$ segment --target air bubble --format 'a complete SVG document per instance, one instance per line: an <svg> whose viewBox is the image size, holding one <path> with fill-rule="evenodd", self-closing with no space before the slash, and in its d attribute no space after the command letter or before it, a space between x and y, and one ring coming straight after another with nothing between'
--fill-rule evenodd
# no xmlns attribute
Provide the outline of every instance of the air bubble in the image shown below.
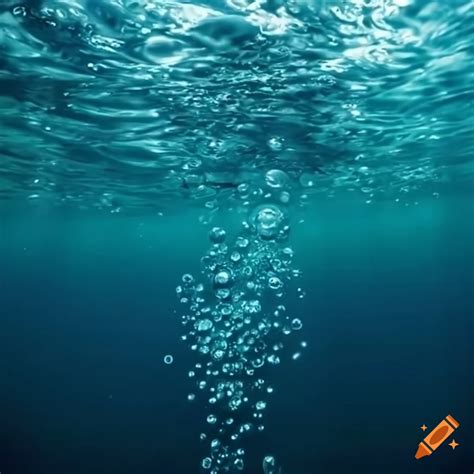
<svg viewBox="0 0 474 474"><path fill-rule="evenodd" d="M27 13L25 7L21 6L17 6L13 8L12 13L16 16L26 16Z"/></svg>
<svg viewBox="0 0 474 474"><path fill-rule="evenodd" d="M224 230L218 227L212 229L209 236L212 243L207 253L201 260L206 280L199 282L189 274L183 275L181 286L177 290L178 298L188 304L188 311L181 316L186 332L182 337L201 360L187 374L192 377L200 376L195 382L195 391L200 390L213 413L206 413L206 426L210 432L201 434L201 440L207 439L212 431L212 442L208 444L210 474L240 470L238 460L243 461L244 452L239 442L252 430L261 431L265 428L262 421L267 404L266 398L274 391L262 377L262 367L268 365L277 366L282 358L291 356L283 351L282 338L300 327L301 321L288 317L285 306L274 303L274 297L282 297L285 284L295 276L292 264L293 250L289 247L284 247L280 241L289 233L288 218L282 207L272 204L263 204L254 209L234 243L227 237ZM270 173L270 187L278 190L276 194L268 193L269 197L278 198L290 180L285 174ZM198 398L193 392L187 395L190 402ZM251 189L254 193L264 196L258 189Z"/></svg>
<svg viewBox="0 0 474 474"><path fill-rule="evenodd" d="M211 329L213 325L212 321L211 321L208 319L203 319L197 323L197 330L203 332L203 331L207 331Z"/></svg>
<svg viewBox="0 0 474 474"><path fill-rule="evenodd" d="M301 186L306 188L313 187L315 183L314 182L314 175L308 173L304 173L300 176L299 181L301 185Z"/></svg>
<svg viewBox="0 0 474 474"><path fill-rule="evenodd" d="M289 179L288 175L283 171L276 169L274 169L267 172L265 177L266 183L269 187L276 188L282 188L288 185Z"/></svg>
<svg viewBox="0 0 474 474"><path fill-rule="evenodd" d="M283 142L281 138L277 137L272 137L268 142L268 144L272 150L276 151L280 151L283 147Z"/></svg>
<svg viewBox="0 0 474 474"><path fill-rule="evenodd" d="M270 455L265 457L263 461L263 468L264 474L277 474L277 467L275 458Z"/></svg>
<svg viewBox="0 0 474 474"><path fill-rule="evenodd" d="M256 409L259 410L264 410L266 407L266 402L264 401L258 401L256 404Z"/></svg>
<svg viewBox="0 0 474 474"><path fill-rule="evenodd" d="M298 318L294 318L291 323L292 329L296 330L300 330L302 327L302 323L300 319Z"/></svg>
<svg viewBox="0 0 474 474"><path fill-rule="evenodd" d="M226 288L221 288L216 291L216 295L218 299L223 300L230 298L231 294L230 290Z"/></svg>
<svg viewBox="0 0 474 474"><path fill-rule="evenodd" d="M229 285L231 283L232 277L231 273L227 270L221 270L215 275L214 280L214 285L217 287L221 287Z"/></svg>
<svg viewBox="0 0 474 474"><path fill-rule="evenodd" d="M243 237L238 236L236 243L238 247L243 248L247 248L249 244L249 240Z"/></svg>
<svg viewBox="0 0 474 474"><path fill-rule="evenodd" d="M280 362L280 358L274 354L272 354L268 356L267 360L270 364L274 365L278 365Z"/></svg>
<svg viewBox="0 0 474 474"><path fill-rule="evenodd" d="M215 227L210 231L209 236L210 240L214 243L222 243L224 242L226 237L226 233L224 229L217 227Z"/></svg>
<svg viewBox="0 0 474 474"><path fill-rule="evenodd" d="M272 240L286 235L287 231L286 225L287 219L285 214L275 205L264 205L256 208L251 216L251 222L253 227L259 236L263 239Z"/></svg>
<svg viewBox="0 0 474 474"><path fill-rule="evenodd" d="M271 289L276 290L282 288L283 284L283 282L277 277L270 277L268 281L268 285Z"/></svg>
<svg viewBox="0 0 474 474"><path fill-rule="evenodd" d="M290 201L291 197L290 193L286 191L282 191L280 194L279 198L280 202L284 204L288 204Z"/></svg>
<svg viewBox="0 0 474 474"><path fill-rule="evenodd" d="M184 274L182 277L182 279L183 283L187 284L191 284L194 280L193 276L189 274Z"/></svg>
<svg viewBox="0 0 474 474"><path fill-rule="evenodd" d="M207 417L207 422L210 424L215 424L217 420L217 417L214 415L212 414Z"/></svg>

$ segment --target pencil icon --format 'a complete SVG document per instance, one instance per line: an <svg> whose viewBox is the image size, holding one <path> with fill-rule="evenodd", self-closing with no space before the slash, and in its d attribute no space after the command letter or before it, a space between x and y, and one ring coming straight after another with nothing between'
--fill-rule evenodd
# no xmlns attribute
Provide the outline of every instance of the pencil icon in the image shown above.
<svg viewBox="0 0 474 474"><path fill-rule="evenodd" d="M430 455L459 427L459 423L450 415L449 415L444 419L426 436L422 442L420 442L414 458L419 459Z"/></svg>

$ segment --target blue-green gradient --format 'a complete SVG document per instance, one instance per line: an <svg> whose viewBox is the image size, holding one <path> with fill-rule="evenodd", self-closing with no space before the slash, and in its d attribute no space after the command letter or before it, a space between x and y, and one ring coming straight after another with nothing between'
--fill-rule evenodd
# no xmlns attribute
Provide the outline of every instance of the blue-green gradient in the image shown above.
<svg viewBox="0 0 474 474"><path fill-rule="evenodd" d="M260 473L261 458L268 453L276 455L285 473L440 474L471 472L473 443L472 382L473 361L472 344L474 236L472 199L452 198L443 200L428 199L413 208L384 203L372 206L347 202L318 203L305 210L306 223L293 225L291 240L296 252L296 263L305 272L300 285L308 291L303 301L285 301L304 320L303 337L309 344L299 361L286 361L271 375L276 394L270 399L265 432L248 439L248 473ZM185 375L195 356L179 341L180 327L173 287L183 273L198 270L198 257L207 247L207 226L197 224L194 212L142 217L61 214L40 210L3 218L0 245L1 274L0 365L2 373L0 399L0 461L2 474L63 474L194 473L204 449L197 441L205 413L202 402L189 403L185 398L192 385ZM416 462L413 454L423 435L419 427L425 422L431 428L450 412L462 424L454 438L461 444L454 452L445 444L432 456ZM216 221L232 229L233 217L219 214ZM163 356L172 353L176 362L165 366Z"/></svg>

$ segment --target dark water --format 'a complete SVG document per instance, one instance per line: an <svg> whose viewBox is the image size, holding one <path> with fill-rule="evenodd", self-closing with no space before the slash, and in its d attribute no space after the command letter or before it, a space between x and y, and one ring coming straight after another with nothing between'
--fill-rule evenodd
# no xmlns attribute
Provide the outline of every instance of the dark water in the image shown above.
<svg viewBox="0 0 474 474"><path fill-rule="evenodd" d="M286 473L361 473L365 474L468 473L472 468L473 425L472 344L474 233L471 198L453 198L444 200L429 200L411 209L383 203L372 207L344 202L322 203L306 211L307 224L295 225L292 240L298 264L305 273L300 284L308 290L303 302L287 301L304 319L303 336L309 346L297 362L286 360L272 375L275 391L270 400L265 431L249 439L247 472L261 472L261 460L264 454L274 453ZM185 400L191 385L185 374L195 358L180 342L174 287L183 272L195 271L207 243L207 226L195 226L193 213L141 218L64 215L39 211L29 215L3 217L0 251L2 265L0 345L1 349L0 442L1 472L5 474L193 473L205 449L197 439L207 413L202 402ZM462 424L454 438L461 444L454 452L445 444L430 457L415 462L414 455L424 422L430 429L449 413ZM175 363L165 366L162 356L173 353ZM218 222L228 226L229 217L219 216Z"/></svg>

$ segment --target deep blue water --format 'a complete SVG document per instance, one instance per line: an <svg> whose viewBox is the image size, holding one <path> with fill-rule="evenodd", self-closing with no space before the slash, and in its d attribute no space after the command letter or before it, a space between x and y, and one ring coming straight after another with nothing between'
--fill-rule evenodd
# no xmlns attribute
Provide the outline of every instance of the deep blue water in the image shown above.
<svg viewBox="0 0 474 474"><path fill-rule="evenodd" d="M307 224L295 225L291 238L303 276L300 285L308 289L305 299L286 301L304 320L303 335L309 346L298 361L287 360L269 375L276 390L269 400L265 432L249 437L247 472L258 473L264 454L275 454L285 473L363 474L466 473L472 468L473 425L472 346L474 226L467 216L473 213L472 199L429 200L410 209L389 204L369 206L334 201L307 209ZM204 400L186 401L191 385L185 374L196 357L179 340L180 329L174 287L182 274L198 268L197 258L207 246L207 226L196 226L193 213L141 218L61 215L38 211L29 215L4 217L0 245L0 258L2 262L0 344L1 349L0 442L1 473L17 474L193 473L206 450L197 438L207 415ZM429 458L415 461L414 452L422 437L421 424L432 427L450 412L462 424L454 438L461 444L454 452L444 445ZM172 366L162 363L165 353L175 356ZM217 222L228 226L230 218L219 214Z"/></svg>

